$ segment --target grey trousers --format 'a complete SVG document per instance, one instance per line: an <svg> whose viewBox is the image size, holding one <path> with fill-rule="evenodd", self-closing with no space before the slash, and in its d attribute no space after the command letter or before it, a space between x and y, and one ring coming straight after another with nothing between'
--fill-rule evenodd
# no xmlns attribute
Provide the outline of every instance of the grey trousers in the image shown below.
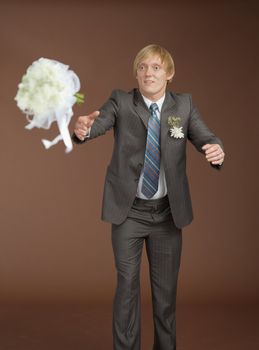
<svg viewBox="0 0 259 350"><path fill-rule="evenodd" d="M117 286L113 303L113 350L141 350L140 309L140 267L142 251L144 240L148 259L152 299L154 331L154 341L153 350L176 350L176 297L178 274L180 263L182 244L182 231L174 225L169 205L168 197L166 196L160 199L144 200L136 197L127 219L120 225L112 224L112 244L117 274Z"/></svg>

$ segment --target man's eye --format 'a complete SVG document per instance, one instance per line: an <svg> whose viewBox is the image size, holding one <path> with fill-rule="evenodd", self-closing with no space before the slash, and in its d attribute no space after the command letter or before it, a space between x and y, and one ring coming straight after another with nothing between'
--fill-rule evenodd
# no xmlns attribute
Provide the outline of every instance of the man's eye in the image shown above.
<svg viewBox="0 0 259 350"><path fill-rule="evenodd" d="M144 66L139 66L139 70L143 70L144 68Z"/></svg>
<svg viewBox="0 0 259 350"><path fill-rule="evenodd" d="M158 66L154 66L155 71L156 70L159 70L160 67Z"/></svg>

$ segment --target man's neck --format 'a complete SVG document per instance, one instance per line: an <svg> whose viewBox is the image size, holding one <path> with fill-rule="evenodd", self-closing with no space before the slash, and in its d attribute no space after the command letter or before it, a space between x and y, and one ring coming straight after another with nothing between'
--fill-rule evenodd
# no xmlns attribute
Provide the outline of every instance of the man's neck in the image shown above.
<svg viewBox="0 0 259 350"><path fill-rule="evenodd" d="M142 95L143 96L153 102L156 102L162 98L165 94L165 92L162 94L154 95L150 95L143 93L140 91L140 92Z"/></svg>
<svg viewBox="0 0 259 350"><path fill-rule="evenodd" d="M159 110L161 113L162 106L165 99L165 94L161 97L159 97L161 98L155 101L150 100L150 99L143 95L142 96L144 101L148 108L149 108L152 103L156 102Z"/></svg>

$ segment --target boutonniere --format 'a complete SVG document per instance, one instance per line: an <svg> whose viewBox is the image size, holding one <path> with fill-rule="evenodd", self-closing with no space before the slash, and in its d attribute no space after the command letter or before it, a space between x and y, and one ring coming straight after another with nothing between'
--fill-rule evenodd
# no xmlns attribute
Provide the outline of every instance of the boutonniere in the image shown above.
<svg viewBox="0 0 259 350"><path fill-rule="evenodd" d="M180 125L181 119L180 117L170 116L168 118L168 123L170 127L169 129L170 133L170 136L176 138L184 138L184 133L182 131L183 127L181 126Z"/></svg>

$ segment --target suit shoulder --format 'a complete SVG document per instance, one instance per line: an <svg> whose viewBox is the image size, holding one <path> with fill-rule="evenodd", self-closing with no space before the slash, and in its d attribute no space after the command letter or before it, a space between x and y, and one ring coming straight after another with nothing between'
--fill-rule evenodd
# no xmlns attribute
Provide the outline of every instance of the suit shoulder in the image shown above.
<svg viewBox="0 0 259 350"><path fill-rule="evenodd" d="M111 94L110 99L112 100L120 106L122 102L124 105L127 101L130 103L132 102L134 94L134 92L133 90L129 91L128 92L121 89L114 89Z"/></svg>
<svg viewBox="0 0 259 350"><path fill-rule="evenodd" d="M112 104L117 111L121 109L123 105L128 104L125 102L129 101L130 104L132 100L132 96L131 92L127 92L121 89L113 89L111 93L109 98L104 105L104 106Z"/></svg>
<svg viewBox="0 0 259 350"><path fill-rule="evenodd" d="M126 97L130 95L132 95L132 91L130 91L128 92L121 89L114 89L113 91L112 89L112 94L113 96L122 97Z"/></svg>
<svg viewBox="0 0 259 350"><path fill-rule="evenodd" d="M192 98L192 95L189 93L182 93L174 92L170 92L171 96L177 101L175 102L182 103L190 103Z"/></svg>

